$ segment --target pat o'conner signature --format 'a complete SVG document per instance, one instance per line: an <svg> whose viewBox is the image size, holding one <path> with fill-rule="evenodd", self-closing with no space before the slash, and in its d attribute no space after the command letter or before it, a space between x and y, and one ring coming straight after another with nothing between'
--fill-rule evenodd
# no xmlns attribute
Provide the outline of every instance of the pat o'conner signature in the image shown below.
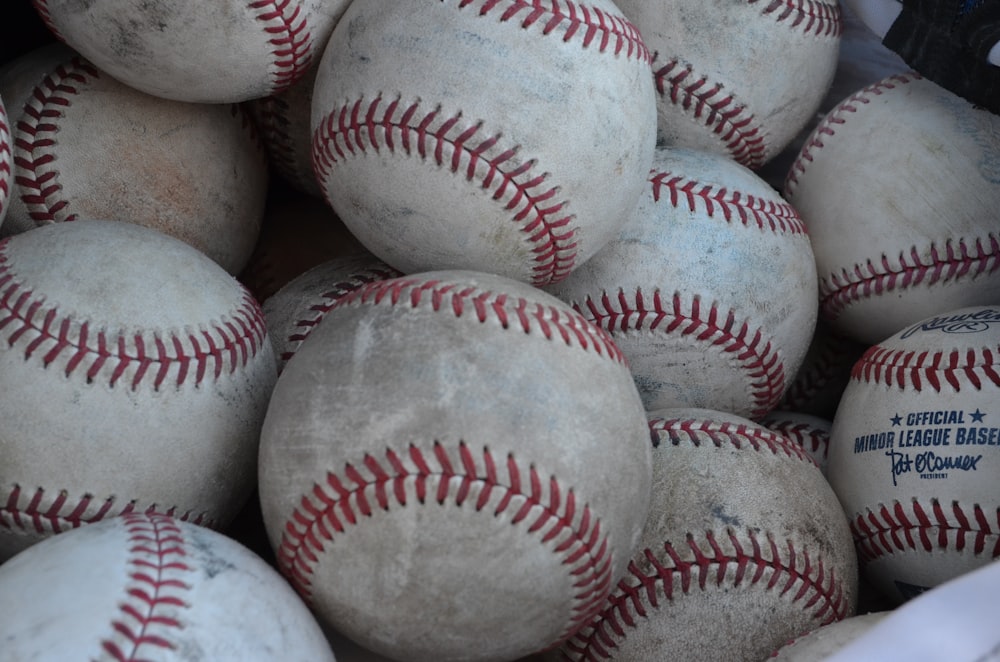
<svg viewBox="0 0 1000 662"><path fill-rule="evenodd" d="M893 486L897 486L897 477L912 472L919 474L933 474L944 473L948 471L977 471L979 462L983 455L969 455L941 456L933 451L920 452L911 457L910 453L889 450L884 453L890 458Z"/></svg>

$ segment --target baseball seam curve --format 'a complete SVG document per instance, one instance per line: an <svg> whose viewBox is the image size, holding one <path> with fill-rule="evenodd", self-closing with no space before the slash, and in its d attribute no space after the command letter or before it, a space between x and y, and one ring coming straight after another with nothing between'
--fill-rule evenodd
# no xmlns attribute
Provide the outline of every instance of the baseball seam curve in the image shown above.
<svg viewBox="0 0 1000 662"><path fill-rule="evenodd" d="M55 534L108 518L140 512L135 500L127 502L122 508L115 510L115 497L108 497L102 501L89 493L74 501L70 500L68 492L60 489L50 504L44 505L47 494L45 489L39 487L32 493L23 493L20 485L15 484L8 493L6 499L0 506L0 528L35 533L42 535ZM161 514L211 528L217 524L204 513L186 512L178 514L176 506L160 511L155 503L140 511L146 514Z"/></svg>
<svg viewBox="0 0 1000 662"><path fill-rule="evenodd" d="M278 565L306 602L311 601L311 578L326 544L333 543L336 535L357 522L358 514L369 518L376 509L388 511L392 505L406 506L411 497L423 504L430 500L464 506L479 488L473 505L478 512L494 502L494 489L501 495L493 510L494 517L516 509L510 524L526 523L528 533L541 535L540 544L555 542L554 553L560 556L573 581L574 601L569 622L561 637L567 637L589 619L607 596L612 579L610 542L601 531L601 523L587 504L578 506L573 489L563 490L554 475L545 480L532 465L525 471L511 452L504 458L496 458L488 447L483 448L480 467L473 452L464 441L458 442L456 462L440 442L435 441L431 453L426 453L412 443L401 453L386 448L384 460L367 453L357 466L348 463L340 475L328 471L322 484L316 482L285 522L277 552ZM449 493L456 480L459 486L453 497ZM504 468L508 485L500 482ZM366 491L372 493L374 503L370 503Z"/></svg>
<svg viewBox="0 0 1000 662"><path fill-rule="evenodd" d="M148 659L145 655L140 656L144 648L175 650L178 644L171 637L177 635L185 626L172 612L190 607L185 598L190 585L184 581L185 575L193 570L185 561L185 542L182 530L170 517L157 515L139 516L134 514L125 516L130 556L128 561L130 585L126 586L126 596L119 604L121 613L111 624L116 634L128 641L124 648L111 638L104 639L101 644L103 650L118 662L137 662Z"/></svg>
<svg viewBox="0 0 1000 662"><path fill-rule="evenodd" d="M385 100L379 95L363 110L363 98L335 109L323 118L314 134L312 148L314 170L324 189L334 166L347 158L372 150L378 152L384 148L391 153L399 149L408 156L416 155L456 174L463 172L468 181L478 180L483 189L492 190L491 198L504 206L532 246L532 283L539 285L560 281L574 269L577 258L576 230L570 226L574 216L563 213L567 202L558 200L559 187L548 185L549 173L537 173L537 161L532 159L517 164L519 146L501 147L502 133L482 137L482 121L463 127L461 113L445 118L439 116L442 112L440 105L429 112L418 114L420 101L413 102L396 117L402 101L399 97L388 103L380 116L376 118Z"/></svg>
<svg viewBox="0 0 1000 662"><path fill-rule="evenodd" d="M794 28L801 28L804 33L818 36L833 37L839 37L843 31L843 22L840 8L837 3L823 2L815 0L766 0L767 4L762 11L763 15L773 15L778 22L785 22L791 19L789 27ZM748 0L749 4L757 4L762 0Z"/></svg>
<svg viewBox="0 0 1000 662"><path fill-rule="evenodd" d="M869 563L899 552L917 551L932 552L936 549L950 549L961 552L969 548L975 556L986 554L991 558L1000 557L1000 507L992 513L992 522L979 504L973 504L970 512L957 501L952 502L950 511L935 497L925 507L915 498L905 504L895 500L889 505L879 503L875 510L867 508L849 520L860 562Z"/></svg>
<svg viewBox="0 0 1000 662"><path fill-rule="evenodd" d="M47 306L44 294L36 293L17 279L9 262L8 245L15 236L0 241L0 330L6 334L7 349L13 350L18 343L22 344L25 361L38 354L46 369L60 358L67 378L79 369L85 369L86 382L91 383L106 365L112 368L108 384L113 388L129 370L134 370L128 388L135 390L151 375L154 390L166 384L170 371L177 369L173 386L180 387L187 383L201 384L209 374L216 381L226 372L230 374L247 365L265 346L267 329L262 310L245 288L241 300L229 314L193 330L136 331L128 334L122 331L93 330L89 321L62 315L56 306Z"/></svg>
<svg viewBox="0 0 1000 662"><path fill-rule="evenodd" d="M253 0L246 5L251 11L256 13L256 19L264 24L263 29L272 48L273 64L275 69L272 73L272 94L285 89L305 75L311 64L312 56L312 36L308 28L307 18L303 15L301 2L296 2L292 6L292 0Z"/></svg>
<svg viewBox="0 0 1000 662"><path fill-rule="evenodd" d="M988 384L1000 386L1000 359L995 348L986 347L979 349L941 351L893 349L874 344L852 367L851 376L853 380L894 386L900 389L912 388L918 391L928 387L939 393L947 384L958 393L964 386L979 390Z"/></svg>
<svg viewBox="0 0 1000 662"><path fill-rule="evenodd" d="M775 407L782 395L785 384L784 363L762 329L751 327L749 321L738 322L733 311L723 311L716 301L711 303L705 315L700 297L695 295L685 302L680 292L674 292L669 302L665 304L658 288L651 297L645 297L638 287L633 294L619 287L617 296L610 296L604 290L597 300L588 295L582 303L574 303L573 308L586 320L607 332L613 340L614 333L645 329L688 338L718 348L726 355L735 359L750 381L751 418L762 416Z"/></svg>

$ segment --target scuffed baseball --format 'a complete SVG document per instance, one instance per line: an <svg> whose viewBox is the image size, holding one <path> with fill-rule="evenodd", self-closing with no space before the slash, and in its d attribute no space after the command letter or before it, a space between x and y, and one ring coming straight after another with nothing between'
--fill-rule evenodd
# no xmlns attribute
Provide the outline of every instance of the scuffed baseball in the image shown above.
<svg viewBox="0 0 1000 662"><path fill-rule="evenodd" d="M262 308L277 359L279 374L316 327L333 308L348 295L368 283L397 277L403 275L371 255L354 255L330 259L312 268L289 282L263 303Z"/></svg>
<svg viewBox="0 0 1000 662"><path fill-rule="evenodd" d="M239 511L254 489L259 433L277 371L261 308L242 286L205 255L171 237L137 225L113 221L79 220L45 226L0 240L0 413L3 460L0 464L0 561L46 537L122 513L154 511L215 528L224 528Z"/></svg>
<svg viewBox="0 0 1000 662"><path fill-rule="evenodd" d="M1000 299L1000 237L995 214L1000 202L1000 117L975 106L915 73L891 75L847 97L826 116L803 147L785 182L785 196L799 210L813 240L820 286L821 313L836 330L862 343L871 345L924 318L967 306L994 304Z"/></svg>
<svg viewBox="0 0 1000 662"><path fill-rule="evenodd" d="M403 661L513 660L559 643L592 617L623 571L639 539L649 503L650 449L644 410L623 357L608 336L555 298L519 281L478 272L438 271L373 282L355 290L330 311L285 366L271 398L261 436L259 480L263 519L280 568L322 621L375 653Z"/></svg>
<svg viewBox="0 0 1000 662"><path fill-rule="evenodd" d="M822 662L867 632L890 614L887 610L856 615L843 620L822 626L787 643L768 658L768 662Z"/></svg>
<svg viewBox="0 0 1000 662"><path fill-rule="evenodd" d="M473 269L540 285L562 279L611 239L637 204L655 145L655 103L648 52L639 33L610 0L533 4L512 0L420 2L408 1L354 0L333 32L316 77L312 113L314 167L325 197L352 232L379 258L404 273L443 269Z"/></svg>
<svg viewBox="0 0 1000 662"><path fill-rule="evenodd" d="M8 104L15 143L15 187L2 235L10 235L43 225L83 218L98 218L136 223L176 237L200 250L235 275L247 262L258 237L268 189L267 159L248 115L237 105L190 104L153 97L120 83L62 44L51 44L29 52L0 69L0 92Z"/></svg>
<svg viewBox="0 0 1000 662"><path fill-rule="evenodd" d="M757 420L776 406L799 369L811 341L817 318L816 274L811 242L795 209L755 173L724 156L704 151L658 148L639 207L616 238L561 283L546 288L611 335L628 359L646 408L693 407L717 409Z"/></svg>
<svg viewBox="0 0 1000 662"><path fill-rule="evenodd" d="M873 345L855 365L831 428L827 474L848 515L864 572L876 589L897 604L937 585L982 566L1000 556L1000 488L996 479L1000 464L1000 306L962 308L922 320Z"/></svg>
<svg viewBox="0 0 1000 662"><path fill-rule="evenodd" d="M9 121L2 98L0 98L0 225L1 227L6 215L11 191L13 184L13 164L11 135Z"/></svg>
<svg viewBox="0 0 1000 662"><path fill-rule="evenodd" d="M653 68L657 96L658 144L707 150L727 156L752 169L759 168L784 149L813 118L833 80L837 65L842 30L841 11L837 0L815 0L791 2L712 0L674 0L665 3L642 0L618 0L617 4L638 27L654 55Z"/></svg>
<svg viewBox="0 0 1000 662"><path fill-rule="evenodd" d="M857 596L857 562L846 519L836 496L811 458L796 444L780 434L739 416L703 409L681 408L655 410L648 413L653 452L653 485L650 512L638 551L597 617L576 633L560 650L563 660L684 661L762 660L786 642L813 629L854 616Z"/></svg>
<svg viewBox="0 0 1000 662"><path fill-rule="evenodd" d="M42 662L77 659L194 661L211 660L333 662L334 656L317 622L280 574L248 549L220 533L163 515L132 513L78 529L40 543L0 565L0 607L8 613L0 622L0 635L4 659Z"/></svg>
<svg viewBox="0 0 1000 662"><path fill-rule="evenodd" d="M147 0L138 3L125 0L31 0L40 17L53 34L104 71L131 87L162 98L199 103L234 103L275 94L302 78L323 47L349 0L213 0L209 2L178 2L174 0Z"/></svg>

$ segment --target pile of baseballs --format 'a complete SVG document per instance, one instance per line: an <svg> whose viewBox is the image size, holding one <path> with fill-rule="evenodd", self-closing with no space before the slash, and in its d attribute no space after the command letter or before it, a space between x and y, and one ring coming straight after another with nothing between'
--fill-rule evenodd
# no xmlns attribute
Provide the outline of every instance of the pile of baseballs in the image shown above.
<svg viewBox="0 0 1000 662"><path fill-rule="evenodd" d="M2 659L465 661L822 659L873 627L893 608L1000 556L1000 259L1000 118L910 71L835 0L800 2L429 0L232 0L165 2L20 0L43 36L0 60L0 613Z"/></svg>

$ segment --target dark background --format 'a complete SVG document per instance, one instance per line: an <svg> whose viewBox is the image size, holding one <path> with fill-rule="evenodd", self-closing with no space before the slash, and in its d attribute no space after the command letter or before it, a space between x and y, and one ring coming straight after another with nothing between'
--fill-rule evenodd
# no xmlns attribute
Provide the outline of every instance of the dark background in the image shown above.
<svg viewBox="0 0 1000 662"><path fill-rule="evenodd" d="M0 16L0 66L30 50L54 40L51 34L46 28L29 0L0 0L3 5L3 10Z"/></svg>

